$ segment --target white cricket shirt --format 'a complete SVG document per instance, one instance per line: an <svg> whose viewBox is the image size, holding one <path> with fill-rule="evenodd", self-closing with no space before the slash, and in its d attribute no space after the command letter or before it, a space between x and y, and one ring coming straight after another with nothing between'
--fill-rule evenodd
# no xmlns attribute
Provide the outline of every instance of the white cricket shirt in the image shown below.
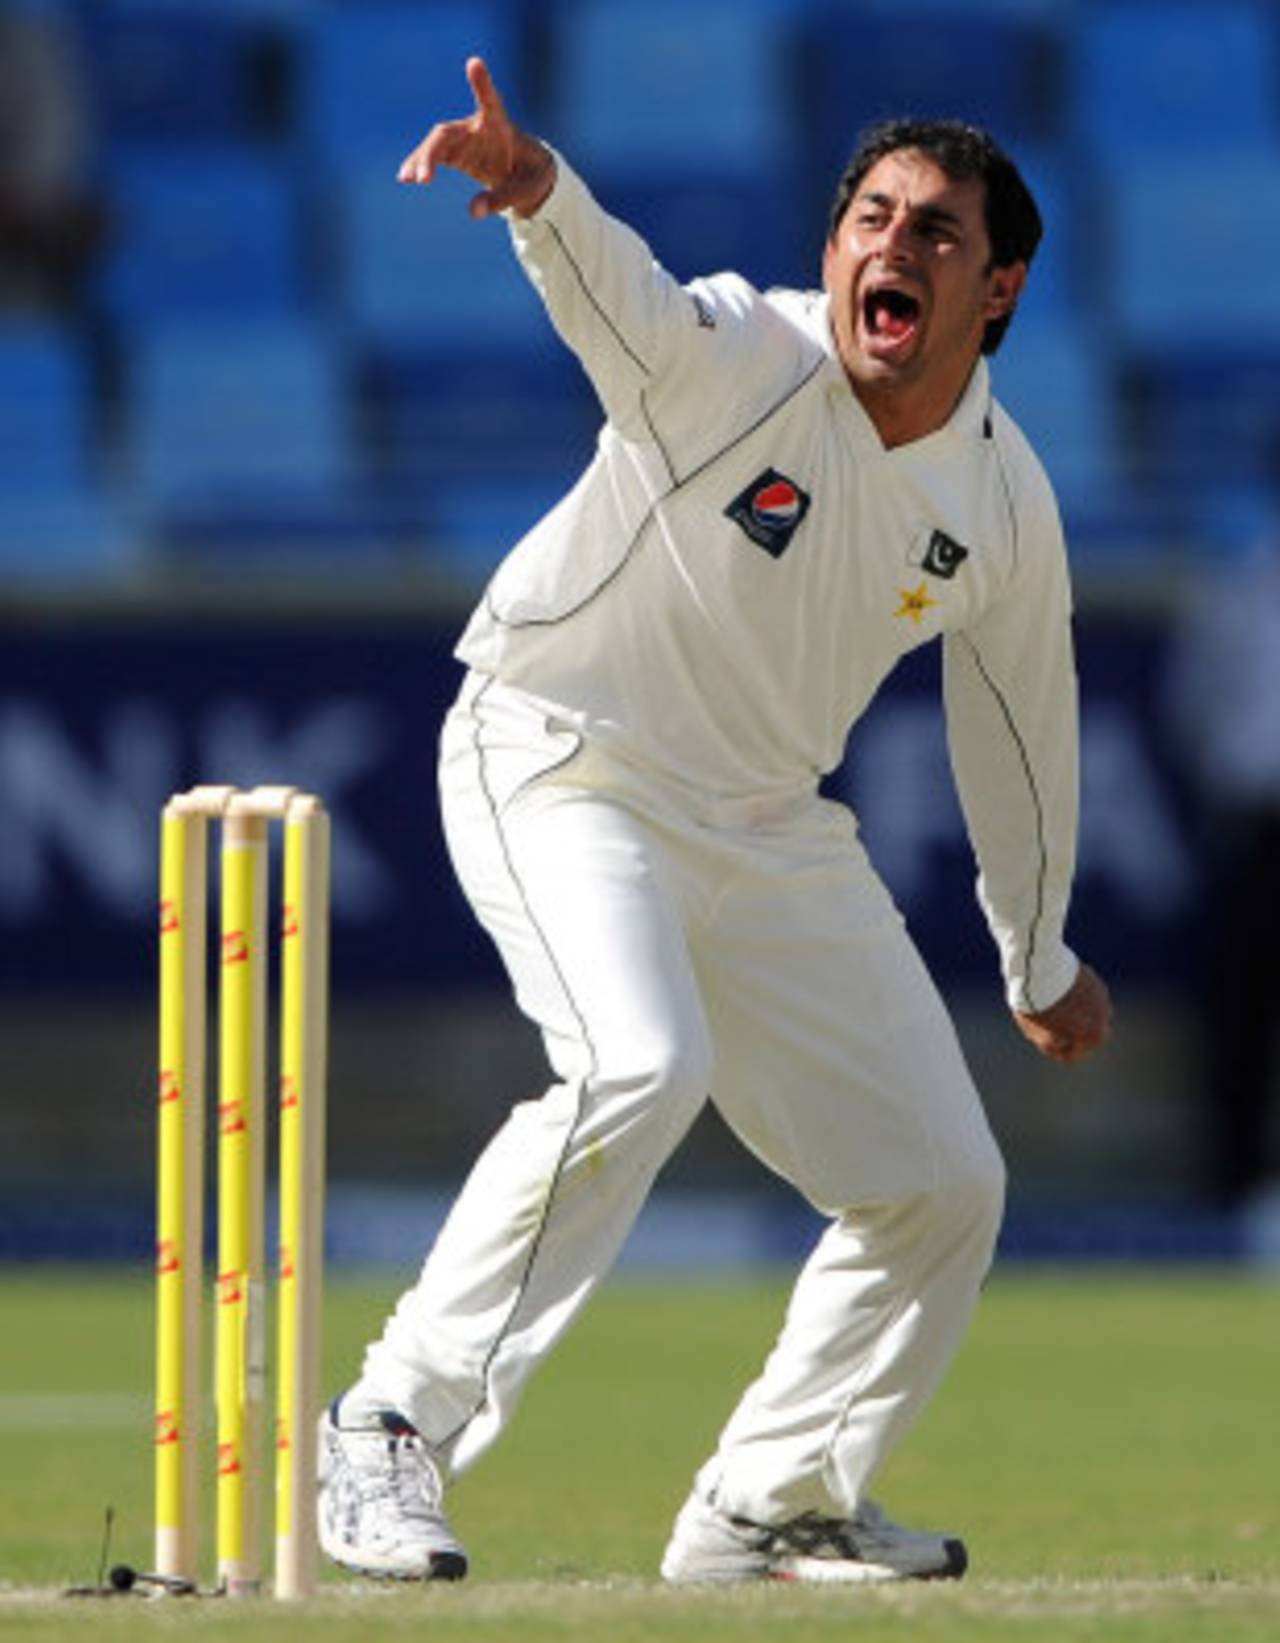
<svg viewBox="0 0 1280 1643"><path fill-rule="evenodd" d="M1065 551L1052 487L1021 433L993 397L982 361L949 423L929 437L888 451L850 387L833 346L824 294L757 290L733 273L680 284L656 264L641 238L604 212L562 159L555 187L537 216L510 220L516 250L558 330L588 371L607 415L594 460L572 491L519 542L496 572L457 647L460 660L550 703L585 736L685 791L723 800L804 790L840 761L848 732L900 656L941 636L948 732L957 785L980 868L978 894L999 948L1010 1006L1041 1010L1067 990L1078 967L1062 936L1074 860L1077 806L1077 709Z"/></svg>

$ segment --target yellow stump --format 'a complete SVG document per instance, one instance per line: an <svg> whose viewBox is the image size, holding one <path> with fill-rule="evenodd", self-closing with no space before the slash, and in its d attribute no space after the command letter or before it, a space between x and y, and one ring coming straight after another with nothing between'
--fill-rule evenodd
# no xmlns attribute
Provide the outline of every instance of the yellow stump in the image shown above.
<svg viewBox="0 0 1280 1643"><path fill-rule="evenodd" d="M265 1383L264 1290L266 923L268 818L285 821L285 869L281 931L280 1267L276 1455L276 1595L307 1596L315 1585L315 1459L312 1426L318 1410L323 1250L329 867L329 821L319 800L287 787L261 787L245 794L226 786L197 788L173 798L163 813L161 845L160 1056L157 1180L156 1447L156 1568L196 1584L204 1190L208 823L223 821L218 1114L218 1231L215 1344L218 1586L230 1596L253 1595L261 1585Z"/></svg>
<svg viewBox="0 0 1280 1643"><path fill-rule="evenodd" d="M159 1087L157 1169L155 1485L155 1566L159 1573L195 1582L197 1574L200 1417L200 1362L205 1112L207 820L174 800L164 811L161 827L159 1014Z"/></svg>
<svg viewBox="0 0 1280 1643"><path fill-rule="evenodd" d="M317 800L301 796L290 800L285 821L281 937L280 1162L277 1377L275 1593L280 1598L308 1597L315 1588L315 1419L318 1412L323 1257L329 845L328 819Z"/></svg>
<svg viewBox="0 0 1280 1643"><path fill-rule="evenodd" d="M263 1287L265 928L267 823L263 817L240 808L238 798L231 799L223 824L219 1087L218 1254L215 1369L217 1417L217 1561L219 1585L229 1596L253 1595L259 1588L261 1549L262 1418L265 1383Z"/></svg>

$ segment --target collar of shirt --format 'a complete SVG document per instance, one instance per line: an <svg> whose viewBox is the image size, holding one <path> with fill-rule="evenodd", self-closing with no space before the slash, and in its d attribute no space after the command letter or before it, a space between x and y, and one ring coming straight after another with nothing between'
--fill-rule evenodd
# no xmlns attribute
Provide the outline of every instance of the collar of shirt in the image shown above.
<svg viewBox="0 0 1280 1643"><path fill-rule="evenodd" d="M850 384L838 355L830 320L830 298L822 292L806 307L812 334L827 356L827 363L824 369L829 391L848 400L853 412L855 436L860 444L869 444L882 453L885 449L873 422ZM991 437L992 393L986 358L980 356L956 407L948 421L934 432L897 449L905 451L917 449L930 441L956 438L978 440Z"/></svg>

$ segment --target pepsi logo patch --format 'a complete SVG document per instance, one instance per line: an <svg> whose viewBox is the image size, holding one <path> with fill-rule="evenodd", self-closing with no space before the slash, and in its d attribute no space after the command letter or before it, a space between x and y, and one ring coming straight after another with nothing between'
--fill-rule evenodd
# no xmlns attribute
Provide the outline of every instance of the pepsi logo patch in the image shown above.
<svg viewBox="0 0 1280 1643"><path fill-rule="evenodd" d="M808 511L811 497L794 482L773 468L768 468L751 482L724 510L725 515L736 523L752 541L776 558L781 556Z"/></svg>

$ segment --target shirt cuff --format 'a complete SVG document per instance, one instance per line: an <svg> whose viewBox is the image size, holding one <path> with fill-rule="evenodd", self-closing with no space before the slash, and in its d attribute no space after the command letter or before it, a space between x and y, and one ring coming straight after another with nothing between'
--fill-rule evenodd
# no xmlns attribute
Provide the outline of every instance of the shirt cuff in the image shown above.
<svg viewBox="0 0 1280 1643"><path fill-rule="evenodd" d="M1037 1014L1052 1007L1068 992L1079 974L1080 961L1071 949L1061 944L1058 953L1049 959L1037 959L1033 981L1025 971L1009 979L1006 986L1006 998L1010 1010L1026 1014Z"/></svg>
<svg viewBox="0 0 1280 1643"><path fill-rule="evenodd" d="M501 214L507 221L517 239L540 224L556 222L568 205L575 191L582 191L585 186L551 144L544 144L553 159L555 166L555 176L550 193L534 213L524 216L507 207Z"/></svg>

